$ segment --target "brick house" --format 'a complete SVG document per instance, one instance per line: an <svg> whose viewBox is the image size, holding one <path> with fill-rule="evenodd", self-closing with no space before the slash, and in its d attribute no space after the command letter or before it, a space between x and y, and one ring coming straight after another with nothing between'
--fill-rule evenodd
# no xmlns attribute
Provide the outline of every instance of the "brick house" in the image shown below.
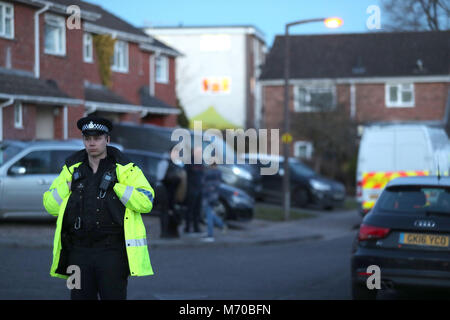
<svg viewBox="0 0 450 320"><path fill-rule="evenodd" d="M431 32L366 33L354 34L311 35L298 35L290 36L290 47L291 63L289 88L290 98L289 104L291 114L308 113L324 110L331 110L341 105L350 118L357 122L360 134L365 126L379 122L422 123L446 127L449 134L450 96L450 49L449 45L450 31ZM284 36L277 36L265 63L261 76L263 108L262 122L261 126L267 128L283 128L284 77ZM292 147L292 154L297 157L311 159L314 147L307 137L294 136ZM291 128L297 124L291 122Z"/></svg>
<svg viewBox="0 0 450 320"><path fill-rule="evenodd" d="M115 122L126 121L137 123L151 123L164 126L175 126L179 111L176 107L175 78L175 60L179 53L175 50L161 43L99 6L77 0L55 0L49 1L33 0L19 0L13 1L1 0L0 8L0 139L64 139L81 137L79 131L76 127L76 120L87 114L96 114L106 117ZM114 56L111 67L112 73L110 87L103 86L96 52L92 36L97 34L108 34L115 38ZM81 11L80 28L69 27L69 19L73 13L67 10L70 5L76 5ZM159 81L162 76L165 81Z"/></svg>

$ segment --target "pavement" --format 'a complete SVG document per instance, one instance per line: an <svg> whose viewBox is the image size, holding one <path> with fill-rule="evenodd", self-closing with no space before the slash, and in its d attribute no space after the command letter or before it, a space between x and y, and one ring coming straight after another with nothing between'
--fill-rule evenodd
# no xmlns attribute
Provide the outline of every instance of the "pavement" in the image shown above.
<svg viewBox="0 0 450 320"><path fill-rule="evenodd" d="M160 228L159 219L155 217L144 217L144 223L147 229L150 247L175 246L173 247L196 246L206 246L261 245L280 243L306 241L311 240L339 238L357 230L362 220L361 216L354 210L350 210L336 209L332 211L326 211L311 209L299 209L298 211L314 215L314 217L296 220L277 222L255 219L245 222L231 221L227 222L229 227L226 233L222 233L220 229L215 228L214 233L214 242L206 242L202 241L202 234L187 234L183 232L183 225L179 225L179 238L165 239L160 237ZM206 233L206 225L201 225L204 236Z"/></svg>
<svg viewBox="0 0 450 320"><path fill-rule="evenodd" d="M325 211L301 208L300 212L311 213L314 217L296 220L277 222L255 219L246 222L228 221L229 228L225 234L216 228L214 232L215 242L203 242L201 234L192 235L183 232L183 223L179 227L179 238L161 238L160 221L158 217L147 215L142 215L147 232L148 243L150 248L165 247L219 246L248 245L264 245L269 244L338 238L344 236L357 229L362 219L356 210L344 210L338 208L332 211ZM52 247L55 227L55 220L8 220L0 222L0 246L27 247ZM201 229L206 234L206 225L201 225ZM263 204L269 206L271 204Z"/></svg>

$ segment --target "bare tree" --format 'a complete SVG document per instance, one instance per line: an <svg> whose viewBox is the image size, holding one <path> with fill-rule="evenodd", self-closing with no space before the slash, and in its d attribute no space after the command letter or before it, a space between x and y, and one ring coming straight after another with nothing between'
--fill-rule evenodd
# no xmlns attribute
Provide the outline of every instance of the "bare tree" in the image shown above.
<svg viewBox="0 0 450 320"><path fill-rule="evenodd" d="M447 30L450 26L450 0L381 0L382 12L386 18L383 22L383 30L399 31L442 30Z"/></svg>

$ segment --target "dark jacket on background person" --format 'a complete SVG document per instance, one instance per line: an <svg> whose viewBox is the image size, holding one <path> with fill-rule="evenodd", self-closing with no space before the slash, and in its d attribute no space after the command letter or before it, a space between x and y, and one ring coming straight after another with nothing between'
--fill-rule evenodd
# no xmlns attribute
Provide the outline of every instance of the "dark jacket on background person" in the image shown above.
<svg viewBox="0 0 450 320"><path fill-rule="evenodd" d="M187 174L188 189L187 193L191 195L194 194L200 194L201 196L202 191L202 187L204 182L204 178L205 168L203 164L186 164L185 166Z"/></svg>
<svg viewBox="0 0 450 320"><path fill-rule="evenodd" d="M186 224L184 230L186 233L190 232L191 225L193 225L194 232L200 232L200 228L199 224L200 220L200 216L202 209L202 196L203 192L204 172L205 168L204 168L203 164L187 164L185 166L187 174L187 179L188 183L186 201L187 207L186 216Z"/></svg>
<svg viewBox="0 0 450 320"><path fill-rule="evenodd" d="M221 171L216 168L211 167L206 169L204 175L204 179L203 196L210 205L216 205L219 200L219 187L221 183L222 178Z"/></svg>

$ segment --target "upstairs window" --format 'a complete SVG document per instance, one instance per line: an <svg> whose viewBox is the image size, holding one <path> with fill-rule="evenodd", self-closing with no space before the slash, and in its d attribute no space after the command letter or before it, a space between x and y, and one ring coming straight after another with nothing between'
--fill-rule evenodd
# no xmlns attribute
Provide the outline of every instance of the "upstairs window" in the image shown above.
<svg viewBox="0 0 450 320"><path fill-rule="evenodd" d="M88 33L85 33L83 37L83 54L84 62L91 63L93 62L93 41L92 34Z"/></svg>
<svg viewBox="0 0 450 320"><path fill-rule="evenodd" d="M3 37L11 39L14 38L14 8L12 4L4 3L5 2L0 2L0 37Z"/></svg>
<svg viewBox="0 0 450 320"><path fill-rule="evenodd" d="M399 84L386 84L385 91L386 107L414 107L414 87L412 83L403 83Z"/></svg>
<svg viewBox="0 0 450 320"><path fill-rule="evenodd" d="M294 88L294 110L297 112L310 112L329 111L335 108L335 88L332 86L298 86Z"/></svg>
<svg viewBox="0 0 450 320"><path fill-rule="evenodd" d="M45 53L49 54L58 55L66 55L66 40L65 23L65 19L62 17L47 14L45 17Z"/></svg>
<svg viewBox="0 0 450 320"><path fill-rule="evenodd" d="M169 64L168 57L166 56L157 56L156 59L156 82L161 83L165 83L166 85L169 81Z"/></svg>
<svg viewBox="0 0 450 320"><path fill-rule="evenodd" d="M120 72L127 73L129 65L128 64L128 43L126 42L117 40L115 43L114 50L114 54L113 61L112 70L116 72Z"/></svg>

